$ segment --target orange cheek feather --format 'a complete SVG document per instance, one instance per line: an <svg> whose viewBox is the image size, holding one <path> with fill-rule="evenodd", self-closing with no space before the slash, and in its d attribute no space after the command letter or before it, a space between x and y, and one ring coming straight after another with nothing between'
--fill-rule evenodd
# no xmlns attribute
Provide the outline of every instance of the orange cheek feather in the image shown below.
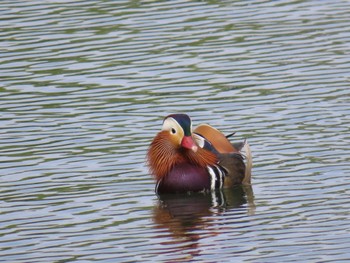
<svg viewBox="0 0 350 263"><path fill-rule="evenodd" d="M155 137L150 145L147 156L150 171L156 178L158 180L165 176L176 163L176 142L171 137L168 131L161 131Z"/></svg>
<svg viewBox="0 0 350 263"><path fill-rule="evenodd" d="M176 137L170 135L168 131L161 131L155 137L150 145L147 155L148 163L151 173L155 176L156 180L159 180L168 174L175 165L183 163L190 163L197 166L204 167L208 165L213 165L217 163L217 159L216 155L195 145L191 147L195 146L198 151L194 151L186 148L181 147Z"/></svg>

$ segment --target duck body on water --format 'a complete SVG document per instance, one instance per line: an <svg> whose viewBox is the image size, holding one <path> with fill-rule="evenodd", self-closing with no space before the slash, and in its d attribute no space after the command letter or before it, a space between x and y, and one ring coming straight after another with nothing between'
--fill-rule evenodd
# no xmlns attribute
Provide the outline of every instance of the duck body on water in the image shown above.
<svg viewBox="0 0 350 263"><path fill-rule="evenodd" d="M234 134L226 136L218 130L206 124L201 124L192 131L192 122L189 116L185 114L171 114L164 118L162 129L155 137L150 145L147 155L148 164L151 172L154 176L156 180L156 192L160 194L165 193L195 192L208 191L223 188L232 187L239 184L250 184L251 180L252 157L249 145L247 141L236 143L232 143L227 139ZM242 153L243 150L245 154L245 159Z"/></svg>

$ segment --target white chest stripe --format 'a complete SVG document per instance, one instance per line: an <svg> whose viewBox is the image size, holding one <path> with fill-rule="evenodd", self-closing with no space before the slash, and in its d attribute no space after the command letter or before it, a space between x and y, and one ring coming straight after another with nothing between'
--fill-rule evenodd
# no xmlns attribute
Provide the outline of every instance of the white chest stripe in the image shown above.
<svg viewBox="0 0 350 263"><path fill-rule="evenodd" d="M216 175L214 171L211 167L208 166L207 168L208 168L209 173L211 177L211 190L214 190L215 189Z"/></svg>
<svg viewBox="0 0 350 263"><path fill-rule="evenodd" d="M219 166L215 165L213 166L207 166L208 171L210 176L211 181L210 182L210 189L213 190L217 188L222 188L224 184L225 173L224 172Z"/></svg>
<svg viewBox="0 0 350 263"><path fill-rule="evenodd" d="M155 190L157 194L159 186L162 180L161 178L156 184Z"/></svg>
<svg viewBox="0 0 350 263"><path fill-rule="evenodd" d="M214 167L216 167L218 172L219 172L219 177L220 183L219 187L222 188L223 186L223 179L224 175L221 169L217 166Z"/></svg>

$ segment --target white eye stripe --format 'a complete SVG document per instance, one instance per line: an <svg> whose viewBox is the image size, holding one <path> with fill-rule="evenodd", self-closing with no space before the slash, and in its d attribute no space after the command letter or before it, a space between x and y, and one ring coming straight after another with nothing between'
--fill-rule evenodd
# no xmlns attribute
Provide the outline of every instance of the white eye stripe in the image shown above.
<svg viewBox="0 0 350 263"><path fill-rule="evenodd" d="M179 145L181 144L181 141L184 136L184 132L182 128L179 124L174 118L170 117L169 117L164 120L162 128L162 131L168 131L171 136L176 140ZM173 132L174 131L176 132Z"/></svg>
<svg viewBox="0 0 350 263"><path fill-rule="evenodd" d="M162 130L166 130L171 131L172 129L179 130L180 127L181 129L181 127L176 120L170 117L164 120Z"/></svg>

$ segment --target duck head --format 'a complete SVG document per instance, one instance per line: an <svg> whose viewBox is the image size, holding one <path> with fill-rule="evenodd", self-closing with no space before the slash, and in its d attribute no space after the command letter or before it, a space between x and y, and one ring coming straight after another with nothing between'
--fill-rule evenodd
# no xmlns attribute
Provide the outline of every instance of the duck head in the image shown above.
<svg viewBox="0 0 350 263"><path fill-rule="evenodd" d="M187 163L193 164L202 167L206 167L207 163L216 163L216 156L211 153L204 150L200 147L201 143L193 133L192 135L192 123L190 117L185 114L171 114L164 118L162 129L155 137L150 145L147 155L148 165L152 174L159 180L168 174L174 166Z"/></svg>
<svg viewBox="0 0 350 263"><path fill-rule="evenodd" d="M191 120L189 116L185 114L173 114L168 116L164 119L163 124L162 131L167 132L168 134L168 140L172 143L175 148L182 148L194 151L195 153L198 149L198 147L195 143L192 136L192 124Z"/></svg>

